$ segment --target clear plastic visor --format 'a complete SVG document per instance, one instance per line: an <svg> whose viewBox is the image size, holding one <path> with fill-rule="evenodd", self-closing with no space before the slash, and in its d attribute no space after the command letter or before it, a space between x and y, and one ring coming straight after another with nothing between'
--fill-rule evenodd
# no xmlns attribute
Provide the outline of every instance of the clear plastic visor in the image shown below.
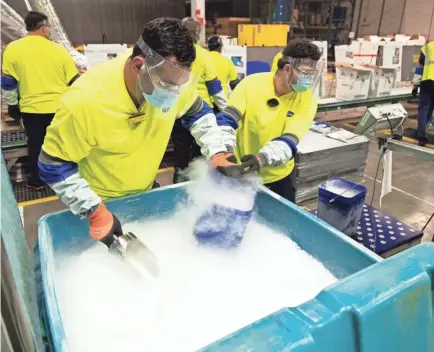
<svg viewBox="0 0 434 352"><path fill-rule="evenodd" d="M157 89L161 89L179 94L182 90L186 89L192 85L197 83L197 76L191 72L191 68L182 67L177 63L163 57L153 50L140 38L137 44L142 51L144 55L145 64L142 68L140 76L140 85L145 88L149 76L152 85Z"/></svg>

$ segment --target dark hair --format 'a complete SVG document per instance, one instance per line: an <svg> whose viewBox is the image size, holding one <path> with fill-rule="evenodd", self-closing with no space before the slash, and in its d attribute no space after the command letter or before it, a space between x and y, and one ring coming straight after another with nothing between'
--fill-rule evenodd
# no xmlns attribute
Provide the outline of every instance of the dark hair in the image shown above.
<svg viewBox="0 0 434 352"><path fill-rule="evenodd" d="M32 31L36 30L41 27L44 23L42 22L47 21L48 23L48 17L43 13L36 11L29 11L24 20L26 26L26 30L28 31Z"/></svg>
<svg viewBox="0 0 434 352"><path fill-rule="evenodd" d="M278 68L281 69L288 63L285 59L283 59L287 57L296 58L310 58L313 60L319 60L321 56L321 53L318 47L314 44L308 39L295 39L290 41L284 49L282 53L284 58L283 58L278 60Z"/></svg>
<svg viewBox="0 0 434 352"><path fill-rule="evenodd" d="M200 23L193 18L191 17L186 17L182 19L182 25L189 31L195 42L197 42L199 39L200 31L201 27Z"/></svg>
<svg viewBox="0 0 434 352"><path fill-rule="evenodd" d="M214 35L208 38L208 48L210 51L214 51L220 49L223 45L222 41L219 35Z"/></svg>
<svg viewBox="0 0 434 352"><path fill-rule="evenodd" d="M178 19L166 17L161 17L148 22L144 27L141 36L144 42L153 50L163 57L166 58L170 56L174 56L180 65L190 67L196 57L196 53L192 37L186 28L182 25L180 20ZM136 44L133 49L132 58L139 56L144 56L144 54L140 48Z"/></svg>

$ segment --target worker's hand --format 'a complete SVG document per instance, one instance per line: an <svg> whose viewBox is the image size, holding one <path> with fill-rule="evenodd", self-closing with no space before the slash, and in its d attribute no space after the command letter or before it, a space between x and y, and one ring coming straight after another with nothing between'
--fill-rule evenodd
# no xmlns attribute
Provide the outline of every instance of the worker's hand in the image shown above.
<svg viewBox="0 0 434 352"><path fill-rule="evenodd" d="M235 164L237 164L237 160L234 154L230 152L226 153L225 152L226 160Z"/></svg>
<svg viewBox="0 0 434 352"><path fill-rule="evenodd" d="M20 110L19 105L8 105L8 115L15 120L18 121L21 119L21 114Z"/></svg>
<svg viewBox="0 0 434 352"><path fill-rule="evenodd" d="M234 163L233 161L235 157L233 154L221 152L215 155L211 158L211 162L212 166L218 170L222 174L226 176L235 177L240 177L245 174L243 167L240 165L236 164L236 158Z"/></svg>
<svg viewBox="0 0 434 352"><path fill-rule="evenodd" d="M90 225L90 236L94 239L103 243L110 247L116 238L122 235L123 233L120 222L106 207L103 202L98 207L93 213L88 216L88 218Z"/></svg>
<svg viewBox="0 0 434 352"><path fill-rule="evenodd" d="M418 89L419 87L418 86L414 86L412 91L412 95L415 97L417 97Z"/></svg>
<svg viewBox="0 0 434 352"><path fill-rule="evenodd" d="M258 172L262 166L262 164L261 159L259 155L244 155L241 159L243 169L248 173L253 172Z"/></svg>

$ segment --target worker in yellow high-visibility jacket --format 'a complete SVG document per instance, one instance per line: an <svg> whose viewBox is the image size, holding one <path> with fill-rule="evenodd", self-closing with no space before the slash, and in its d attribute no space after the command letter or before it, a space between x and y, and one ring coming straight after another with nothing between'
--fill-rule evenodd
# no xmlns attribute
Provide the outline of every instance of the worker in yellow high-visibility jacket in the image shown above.
<svg viewBox="0 0 434 352"><path fill-rule="evenodd" d="M38 158L47 128L50 124L59 105L61 93L79 77L78 72L72 57L63 46L50 40L51 27L45 14L31 10L25 18L25 22L28 35L9 44L3 54L2 73L1 83L3 91L3 97L8 106L9 115L16 120L22 119L27 137L30 176L25 183L28 188L42 190L46 187L40 178L37 165Z"/></svg>
<svg viewBox="0 0 434 352"><path fill-rule="evenodd" d="M54 119L47 132L38 163L42 179L51 187L74 214L89 218L91 236L109 245L122 234L120 222L105 206L102 200L142 192L153 188L158 169L166 149L175 119L180 119L201 147L203 153L219 171L228 176L240 176L243 172L242 166L226 161L227 149L223 140L224 133L217 123L212 108L198 96L191 66L195 58L195 49L190 35L178 19L158 18L146 24L141 35L132 52L95 66L72 85L62 97Z"/></svg>
<svg viewBox="0 0 434 352"><path fill-rule="evenodd" d="M228 96L229 85L233 91L239 82L238 75L235 66L232 61L232 60L222 55L223 43L219 35L214 35L208 38L208 48L213 59L213 62L217 72L217 77L221 82L226 98Z"/></svg>
<svg viewBox="0 0 434 352"><path fill-rule="evenodd" d="M417 96L418 89L420 88L419 104L418 109L418 126L416 136L419 141L419 145L423 146L427 143L426 132L426 128L429 121L433 119L434 105L434 41L432 41L422 47L415 73L413 80L414 87L412 92L414 96Z"/></svg>
<svg viewBox="0 0 434 352"><path fill-rule="evenodd" d="M207 50L198 45L201 27L199 22L190 16L182 20L182 24L190 33L195 43L196 57L192 70L198 77L197 87L199 95L201 99L217 111L221 111L226 107L227 100L220 81L217 76L217 72L211 54ZM189 179L185 172L191 160L200 155L200 149L195 142L190 132L182 126L181 121L176 121L172 133L172 140L174 147L174 175L173 182L176 183L188 181Z"/></svg>
<svg viewBox="0 0 434 352"><path fill-rule="evenodd" d="M244 167L248 166L248 171L259 171L265 185L274 192L291 201L295 202L295 183L294 160L299 142L308 131L314 119L317 109L317 102L312 92L318 78L316 64L320 57L320 52L317 46L313 44L308 40L291 40L283 51L282 57L278 62L278 70L274 72L256 74L248 76L240 82L231 95L226 109L217 115L217 121L220 126L225 126L226 135L229 139L224 143L235 151L236 157L242 161ZM236 133L236 143L231 143L230 137Z"/></svg>

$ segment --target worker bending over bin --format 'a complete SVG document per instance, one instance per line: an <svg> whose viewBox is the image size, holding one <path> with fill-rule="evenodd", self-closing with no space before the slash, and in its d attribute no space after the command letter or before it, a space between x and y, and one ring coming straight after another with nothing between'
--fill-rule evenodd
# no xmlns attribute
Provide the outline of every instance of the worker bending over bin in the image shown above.
<svg viewBox="0 0 434 352"><path fill-rule="evenodd" d="M239 82L238 75L235 66L232 61L228 58L222 55L223 43L219 35L214 35L208 38L208 48L213 59L213 62L217 72L217 77L220 81L222 85L224 93L226 98L228 98L228 91L229 85L233 91Z"/></svg>
<svg viewBox="0 0 434 352"><path fill-rule="evenodd" d="M418 89L420 88L419 104L418 109L418 126L416 136L419 142L419 145L423 146L427 143L426 130L428 123L433 118L434 106L434 41L432 41L422 47L415 73L413 80L414 87L412 93L416 98Z"/></svg>
<svg viewBox="0 0 434 352"><path fill-rule="evenodd" d="M240 176L244 171L241 165L230 162L226 159L227 150L222 130L216 123L216 118L210 106L197 95L196 78L190 69L196 56L194 44L188 31L178 19L158 18L147 23L131 54L118 57L96 66L77 81L63 96L53 121L48 130L39 159L39 166L42 179L50 186L73 213L88 218L90 225L90 235L109 247L123 233L120 222L104 205L103 200L143 192L152 188L170 136L175 120L179 119L201 147L202 152L221 173L230 176Z"/></svg>
<svg viewBox="0 0 434 352"><path fill-rule="evenodd" d="M22 119L27 137L30 176L25 183L28 188L42 190L46 187L40 178L37 163L46 132L46 128L50 125L58 106L61 94L79 77L75 64L69 52L61 45L50 40L51 32L51 27L45 14L31 10L24 19L28 33L25 37L9 43L3 55L2 76L1 84L4 99L8 106L8 115L16 120Z"/></svg>
<svg viewBox="0 0 434 352"><path fill-rule="evenodd" d="M320 57L320 52L317 46L307 40L291 40L283 51L283 57L279 59L277 72L260 73L248 76L240 82L232 93L226 109L217 115L217 123L224 128L228 137L227 145L236 152L236 156L242 160L244 166L248 166L248 171L259 171L265 185L271 190L290 201L295 203L295 182L294 159L297 152L297 144L309 130L317 110L317 101L312 92L318 78L317 62ZM236 133L236 143L230 143L231 136Z"/></svg>
<svg viewBox="0 0 434 352"><path fill-rule="evenodd" d="M210 106L215 108L215 111L221 111L226 107L227 101L221 83L217 77L217 72L211 55L208 51L196 43L199 41L201 27L199 22L190 17L182 19L183 26L188 30L194 41L194 45L196 52L196 58L193 65L192 70L198 77L197 86L199 97ZM188 181L189 179L185 172L191 160L201 155L200 150L194 141L194 139L189 130L185 128L180 120L175 122L172 134L172 140L174 147L174 177L173 182L176 183Z"/></svg>

